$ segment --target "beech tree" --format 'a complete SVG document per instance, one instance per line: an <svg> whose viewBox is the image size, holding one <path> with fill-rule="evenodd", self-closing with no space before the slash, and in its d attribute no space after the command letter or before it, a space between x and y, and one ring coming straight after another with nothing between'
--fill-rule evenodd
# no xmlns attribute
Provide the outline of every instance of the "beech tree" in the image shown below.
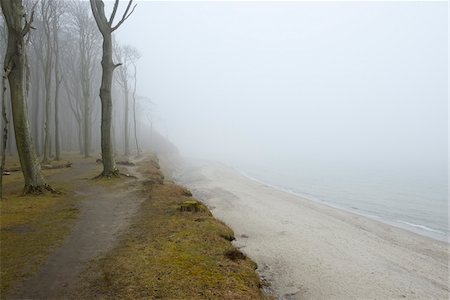
<svg viewBox="0 0 450 300"><path fill-rule="evenodd" d="M26 38L30 31L34 16L34 11L29 15L25 12L22 0L0 0L2 10L6 24L8 35L8 39L3 66L3 76L8 79L15 137L17 150L24 179L24 193L40 193L49 188L44 178L41 173L41 168L33 145L29 128L26 101L27 94L26 89Z"/></svg>
<svg viewBox="0 0 450 300"><path fill-rule="evenodd" d="M51 10L54 9L53 2L55 0L40 0L40 11L42 19L42 26L45 37L44 49L45 53L43 56L44 63L43 64L44 81L45 103L45 112L44 135L43 164L49 163L51 154L51 106L51 90L52 80L53 58L53 47L51 21L53 14Z"/></svg>
<svg viewBox="0 0 450 300"><path fill-rule="evenodd" d="M53 44L54 66L54 84L55 82L54 101L55 106L54 109L54 117L55 127L54 125L55 133L55 159L60 161L61 155L60 128L59 120L59 116L60 90L62 79L60 61L60 46L61 42L59 36L61 29L62 24L61 19L63 14L63 10L65 2L59 1L61 2L53 2L52 16L52 20Z"/></svg>
<svg viewBox="0 0 450 300"><path fill-rule="evenodd" d="M134 48L130 46L124 45L126 46L116 46L115 52L117 60L121 62L121 66L118 71L117 81L122 89L124 94L124 152L125 157L130 155L130 134L129 126L130 104L130 92L131 88L130 84L130 80L134 79L135 81L136 77L132 78L133 67L140 56L139 52ZM133 95L133 105L134 113L133 115L135 119L135 87L134 85ZM134 126L135 136L136 138L136 122L134 122ZM136 70L134 67L134 75L136 75Z"/></svg>
<svg viewBox="0 0 450 300"><path fill-rule="evenodd" d="M103 38L102 67L102 78L100 90L100 97L102 106L101 115L101 144L103 171L101 175L106 177L117 176L118 172L116 168L115 163L112 146L111 128L112 116L112 99L111 92L113 71L121 64L113 64L112 33L117 29L128 19L135 9L136 5L131 8L134 0L129 0L128 4L119 22L115 26L113 24L119 5L119 0L115 0L112 13L108 21L105 12L105 8L102 0L90 0L92 10L95 20Z"/></svg>
<svg viewBox="0 0 450 300"><path fill-rule="evenodd" d="M138 139L137 126L136 107L136 102L137 78L137 68L136 63L133 63L133 67L134 73L133 72L134 81L133 94L132 92L133 102L133 115L134 131L134 135L136 147L137 156L139 157L141 153Z"/></svg>
<svg viewBox="0 0 450 300"><path fill-rule="evenodd" d="M100 38L95 21L92 16L86 3L80 2L74 2L70 11L73 27L73 29L78 33L79 47L79 54L80 64L79 77L81 84L83 103L82 123L84 140L83 149L83 153L86 158L90 156L91 143L92 107L92 98L91 85L95 70L95 63L94 63L98 56L98 50L100 47Z"/></svg>

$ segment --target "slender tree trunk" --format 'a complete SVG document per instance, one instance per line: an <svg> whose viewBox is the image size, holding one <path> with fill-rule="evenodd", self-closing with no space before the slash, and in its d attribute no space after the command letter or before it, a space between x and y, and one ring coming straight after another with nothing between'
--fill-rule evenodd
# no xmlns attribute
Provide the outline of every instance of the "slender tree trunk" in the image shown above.
<svg viewBox="0 0 450 300"><path fill-rule="evenodd" d="M6 108L7 110L6 103L6 93L7 87L6 83L9 70L5 69L2 75L1 95L2 117L3 134L2 139L1 150L1 154L0 177L0 199L3 199L3 174L5 169L6 157L6 147L8 136L8 129L9 125L7 113Z"/></svg>
<svg viewBox="0 0 450 300"><path fill-rule="evenodd" d="M134 80L133 99L133 112L134 130L134 134L135 142L136 146L137 156L140 156L140 149L138 141L137 132L137 128L136 109L136 92L137 80L137 76L136 65L134 65Z"/></svg>
<svg viewBox="0 0 450 300"><path fill-rule="evenodd" d="M56 85L55 94L55 154L56 156L55 158L58 162L60 159L60 152L61 154L60 145L60 141L59 122L59 89L60 85L57 81ZM56 78L58 78L58 75L55 75Z"/></svg>
<svg viewBox="0 0 450 300"><path fill-rule="evenodd" d="M8 121L8 125L7 130L8 130L7 143L7 153L10 155L12 155L13 151L13 137L11 133L12 131L12 125L10 121ZM5 98L7 113L7 119L10 120L12 119L12 115L11 106L10 100L7 93L5 94Z"/></svg>
<svg viewBox="0 0 450 300"><path fill-rule="evenodd" d="M33 115L33 128L32 126L33 134L33 140L38 156L40 153L40 137L39 133L40 125L39 127L40 111L41 102L40 99L40 85L41 81L38 72L34 72L35 74L34 78L34 82L32 86L33 90L33 94L32 94L34 110Z"/></svg>
<svg viewBox="0 0 450 300"><path fill-rule="evenodd" d="M28 21L24 23L24 16L22 0L1 0L1 6L8 28L8 44L5 58L4 69L9 71L8 79L9 83L14 127L17 149L25 183L24 190L25 193L36 192L40 192L49 187L41 174L40 164L37 158L32 141L28 123L28 114L26 104L26 94L25 77L26 45L24 37L30 30Z"/></svg>
<svg viewBox="0 0 450 300"><path fill-rule="evenodd" d="M51 80L53 62L52 55L52 42L50 26L50 13L48 3L45 2L41 3L41 8L43 23L43 28L45 36L46 48L44 70L45 111L44 136L44 153L43 162L48 163L50 159L52 150L51 147L51 89L52 78Z"/></svg>
<svg viewBox="0 0 450 300"><path fill-rule="evenodd" d="M82 126L81 122L78 122L78 129L79 127L78 134L78 143L80 154L84 155L84 144L82 130Z"/></svg>
<svg viewBox="0 0 450 300"><path fill-rule="evenodd" d="M55 112L54 110L55 116L55 154L56 156L55 158L58 162L60 159L60 152L61 154L60 148L59 115L59 95L61 80L60 72L59 67L59 47L57 39L55 35L55 52L54 50L55 56L55 74L54 72L55 78ZM56 35L55 26L54 27L54 34Z"/></svg>
<svg viewBox="0 0 450 300"><path fill-rule="evenodd" d="M83 108L84 112L83 117L84 146L83 152L85 157L86 158L90 157L91 143L91 124L92 120L91 103L90 104L91 98L91 81L89 69L90 67L88 60L87 54L85 48L85 44L81 49L81 81L83 100Z"/></svg>
<svg viewBox="0 0 450 300"><path fill-rule="evenodd" d="M128 157L130 153L129 138L129 94L128 83L126 82L123 84L125 85L124 89L125 97L125 103L124 114L125 112L124 119L124 154L127 158Z"/></svg>
<svg viewBox="0 0 450 300"><path fill-rule="evenodd" d="M43 162L48 163L50 158L51 152L51 136L50 138L51 132L50 124L51 112L51 93L50 95L51 89L51 55L50 50L47 50L47 61L44 72L45 72L44 76L45 104L45 112L44 135L44 155ZM50 43L50 41L48 38L47 42ZM49 44L47 47L50 48Z"/></svg>
<svg viewBox="0 0 450 300"><path fill-rule="evenodd" d="M86 158L90 157L91 141L91 116L90 93L90 86L89 88L90 83L89 78L86 78L86 74L83 74L83 93L84 103L83 101L84 107L83 126L84 138L84 142L83 153L85 158Z"/></svg>

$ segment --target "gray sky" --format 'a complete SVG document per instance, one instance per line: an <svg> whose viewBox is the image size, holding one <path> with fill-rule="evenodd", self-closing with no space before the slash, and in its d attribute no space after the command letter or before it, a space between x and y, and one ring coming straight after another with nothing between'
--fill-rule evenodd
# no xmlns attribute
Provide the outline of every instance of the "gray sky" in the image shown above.
<svg viewBox="0 0 450 300"><path fill-rule="evenodd" d="M138 94L151 98L155 105L153 113L158 128L178 146L182 154L231 162L260 161L319 161L323 163L390 163L421 166L444 167L447 163L448 25L447 2L348 3L272 2L152 2L140 1L133 16L120 28L117 35L120 41L137 47L142 55L139 65Z"/></svg>

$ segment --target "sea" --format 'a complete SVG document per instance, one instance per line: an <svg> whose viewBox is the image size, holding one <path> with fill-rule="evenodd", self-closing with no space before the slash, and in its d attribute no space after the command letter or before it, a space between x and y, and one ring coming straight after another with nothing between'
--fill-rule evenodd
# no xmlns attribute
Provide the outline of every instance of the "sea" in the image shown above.
<svg viewBox="0 0 450 300"><path fill-rule="evenodd" d="M235 169L248 178L280 190L331 206L349 211L423 235L442 241L449 241L449 231L448 178L447 167L433 168L388 167L361 166L337 166L297 163L278 164L244 164L234 165Z"/></svg>

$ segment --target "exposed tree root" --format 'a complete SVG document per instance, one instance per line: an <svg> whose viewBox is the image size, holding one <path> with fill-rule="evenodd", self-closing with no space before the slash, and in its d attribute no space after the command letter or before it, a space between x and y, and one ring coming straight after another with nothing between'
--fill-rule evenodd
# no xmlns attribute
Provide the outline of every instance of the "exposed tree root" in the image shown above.
<svg viewBox="0 0 450 300"><path fill-rule="evenodd" d="M38 186L26 185L24 188L23 194L26 195L39 195L49 192L53 194L58 194L62 193L54 189L49 185L47 184L45 184L43 185Z"/></svg>
<svg viewBox="0 0 450 300"><path fill-rule="evenodd" d="M118 169L113 170L115 171L107 172L103 171L103 172L95 177L94 178L94 179L105 178L109 179L114 178L120 178L120 173Z"/></svg>

